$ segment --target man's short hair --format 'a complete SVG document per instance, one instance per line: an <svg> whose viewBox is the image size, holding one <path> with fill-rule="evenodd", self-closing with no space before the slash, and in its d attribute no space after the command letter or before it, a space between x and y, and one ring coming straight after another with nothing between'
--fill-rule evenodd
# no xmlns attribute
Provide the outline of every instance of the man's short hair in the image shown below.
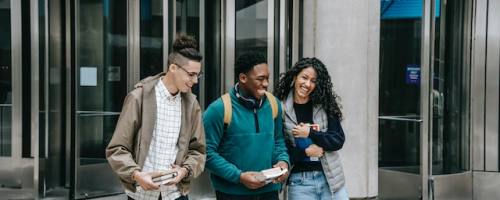
<svg viewBox="0 0 500 200"><path fill-rule="evenodd" d="M235 62L234 68L234 72L236 77L241 73L246 73L252 70L254 66L265 63L267 64L267 62L266 58L262 53L258 52L247 52L239 56Z"/></svg>

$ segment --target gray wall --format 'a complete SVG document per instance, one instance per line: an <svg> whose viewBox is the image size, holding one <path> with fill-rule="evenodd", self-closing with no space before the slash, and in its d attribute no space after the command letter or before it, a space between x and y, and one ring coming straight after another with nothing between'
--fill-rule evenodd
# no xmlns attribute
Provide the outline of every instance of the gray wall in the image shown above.
<svg viewBox="0 0 500 200"><path fill-rule="evenodd" d="M303 57L316 57L324 62L327 67L332 78L334 89L341 98L342 109L345 119L342 123L346 136L346 143L340 152L346 178L346 188L351 198L361 198L378 196L378 122L379 48L380 14L380 0L352 1L330 0L309 0L304 2Z"/></svg>

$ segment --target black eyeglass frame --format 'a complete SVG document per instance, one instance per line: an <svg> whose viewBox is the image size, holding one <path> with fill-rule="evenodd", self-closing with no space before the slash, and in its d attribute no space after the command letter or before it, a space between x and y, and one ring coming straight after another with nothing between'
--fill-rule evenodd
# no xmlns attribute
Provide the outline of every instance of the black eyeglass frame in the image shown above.
<svg viewBox="0 0 500 200"><path fill-rule="evenodd" d="M175 65L186 72L191 78L197 76L195 77L199 78L203 76L203 72L201 71L198 73L194 72L190 72L185 69L180 65L176 63L172 63Z"/></svg>

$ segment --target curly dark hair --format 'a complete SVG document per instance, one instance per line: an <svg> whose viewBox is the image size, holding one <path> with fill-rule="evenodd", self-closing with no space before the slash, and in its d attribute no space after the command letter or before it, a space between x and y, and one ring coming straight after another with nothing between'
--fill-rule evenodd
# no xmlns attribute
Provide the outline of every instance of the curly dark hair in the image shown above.
<svg viewBox="0 0 500 200"><path fill-rule="evenodd" d="M244 74L252 70L254 66L265 63L267 63L266 57L261 53L259 52L246 52L237 58L234 65L234 69L235 77L239 77L237 76L241 73L245 73Z"/></svg>
<svg viewBox="0 0 500 200"><path fill-rule="evenodd" d="M189 60L199 62L202 60L203 56L198 52L196 40L194 36L188 35L185 33L178 33L175 38L175 40L173 44L172 52L168 57L169 64L173 64L174 63L182 65L187 65Z"/></svg>
<svg viewBox="0 0 500 200"><path fill-rule="evenodd" d="M313 57L314 58L303 58L298 61L293 67L286 72L280 74L280 79L278 84L274 92L275 96L282 101L287 98L289 93L293 88L293 81L296 76L304 69L309 67L313 67L315 69L317 77L315 89L312 91L310 99L311 99L313 104L321 104L326 112L330 115L334 115L338 116L341 121L344 118L341 111L340 98L333 90L333 85L331 81L331 78L324 64L317 58Z"/></svg>

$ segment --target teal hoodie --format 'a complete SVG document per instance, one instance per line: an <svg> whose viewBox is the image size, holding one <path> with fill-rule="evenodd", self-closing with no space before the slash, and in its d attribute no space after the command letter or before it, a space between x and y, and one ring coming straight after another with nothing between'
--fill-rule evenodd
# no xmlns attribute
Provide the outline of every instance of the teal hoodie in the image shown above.
<svg viewBox="0 0 500 200"><path fill-rule="evenodd" d="M206 169L210 172L210 176L213 188L218 191L228 194L241 195L250 195L259 194L272 191L278 191L281 187L281 183L275 184L271 182L267 185L261 188L253 190L248 188L239 182L239 177L242 172L253 171L259 171L270 168L280 161L285 161L290 166L283 135L282 109L279 101L277 98L278 110L278 116L274 120L270 103L267 99L261 107L256 109L254 114L254 109L248 108L239 102L232 89L230 93L232 105L232 117L225 133L224 130L223 120L224 116L224 107L221 97L211 104L203 114L203 120L205 131L207 147L207 152ZM259 131L257 132L257 122Z"/></svg>

